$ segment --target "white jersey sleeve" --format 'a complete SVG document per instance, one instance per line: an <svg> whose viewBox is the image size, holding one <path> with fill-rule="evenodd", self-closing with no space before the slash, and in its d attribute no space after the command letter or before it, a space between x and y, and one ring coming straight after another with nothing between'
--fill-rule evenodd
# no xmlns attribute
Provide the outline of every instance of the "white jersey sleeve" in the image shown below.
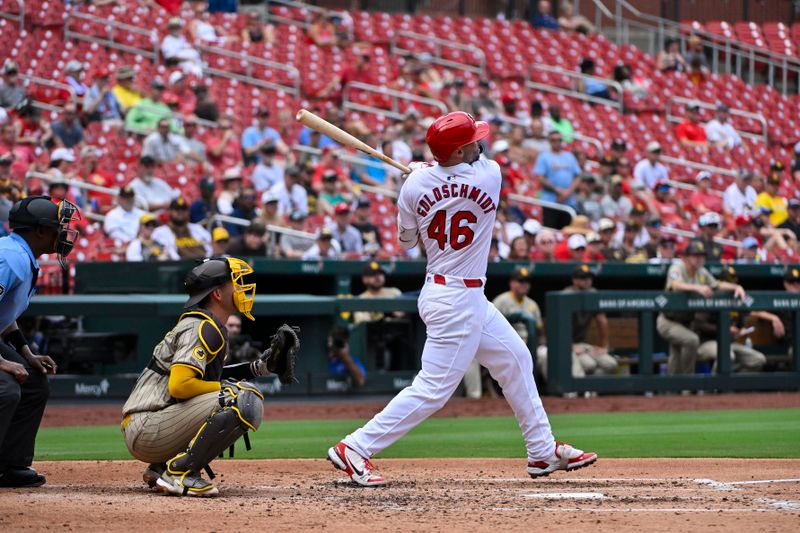
<svg viewBox="0 0 800 533"><path fill-rule="evenodd" d="M431 273L467 278L481 278L485 276L501 183L500 167L493 161L482 158L471 165L464 163L450 167L433 166L414 171L408 178L402 188L398 202L398 222L401 245L409 247L417 242L412 237L417 234L426 251L428 259L427 271Z"/></svg>

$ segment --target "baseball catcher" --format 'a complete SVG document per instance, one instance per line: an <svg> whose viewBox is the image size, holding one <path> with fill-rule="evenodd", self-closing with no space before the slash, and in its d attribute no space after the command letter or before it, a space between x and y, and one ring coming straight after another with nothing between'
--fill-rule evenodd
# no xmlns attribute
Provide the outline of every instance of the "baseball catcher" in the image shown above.
<svg viewBox="0 0 800 533"><path fill-rule="evenodd" d="M152 358L138 379L123 409L122 429L126 445L133 456L148 464L142 479L151 487L168 494L212 497L219 493L217 486L200 476L203 469L214 479L208 464L242 436L249 450L248 430L256 431L261 423L263 411L263 395L248 379L275 373L284 384L293 383L296 354L299 348L298 329L283 324L272 338L270 347L253 361L224 366L227 355L227 332L224 325L231 314L238 311L251 320L256 287L254 283L244 283L244 277L254 271L248 264L237 258L209 258L189 272L183 285L190 296L184 307L189 308L155 348Z"/></svg>

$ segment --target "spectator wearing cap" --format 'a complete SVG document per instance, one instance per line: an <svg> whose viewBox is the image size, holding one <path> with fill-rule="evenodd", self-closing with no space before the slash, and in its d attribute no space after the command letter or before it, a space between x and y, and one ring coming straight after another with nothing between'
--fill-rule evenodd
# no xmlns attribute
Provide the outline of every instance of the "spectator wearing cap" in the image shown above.
<svg viewBox="0 0 800 533"><path fill-rule="evenodd" d="M174 162L179 163L183 162L190 154L188 146L182 137L170 132L170 119L162 118L157 121L157 129L146 137L143 144L142 154L150 157L159 163L170 163Z"/></svg>
<svg viewBox="0 0 800 533"><path fill-rule="evenodd" d="M636 164L633 171L633 176L634 180L631 186L635 189L644 189L648 191L652 190L658 182L664 182L669 180L669 174L667 168L659 161L661 154L661 146L658 142L652 141L647 144L646 149L646 157Z"/></svg>
<svg viewBox="0 0 800 533"><path fill-rule="evenodd" d="M169 19L167 26L167 34L163 39L161 43L161 52L168 64L177 64L186 74L190 74L200 78L203 76L203 70L202 63L199 52L190 43L183 34L184 25L182 19L178 17L174 17Z"/></svg>
<svg viewBox="0 0 800 533"><path fill-rule="evenodd" d="M764 189L756 198L754 205L755 208L760 208L769 211L769 222L776 227L781 225L788 217L788 200L780 194L781 177L779 173L774 171L766 178Z"/></svg>
<svg viewBox="0 0 800 533"><path fill-rule="evenodd" d="M741 285L718 280L705 268L706 250L703 241L692 240L685 250L681 261L674 264L668 269L665 291L695 293L705 298L712 298L714 290L733 291L735 297L743 301L747 296ZM694 374L700 340L698 334L690 328L694 313L683 311L666 311L659 314L656 322L657 332L669 343L668 374Z"/></svg>
<svg viewBox="0 0 800 533"><path fill-rule="evenodd" d="M192 92L196 95L196 103L194 107L194 115L201 119L213 122L217 122L220 117L219 107L214 99L209 96L208 87L202 83L197 83L191 87Z"/></svg>
<svg viewBox="0 0 800 533"><path fill-rule="evenodd" d="M206 151L209 163L218 170L238 165L242 162L241 149L239 139L234 130L232 117L225 115L218 119L218 128L212 131L206 141Z"/></svg>
<svg viewBox="0 0 800 533"><path fill-rule="evenodd" d="M793 232L796 240L800 241L800 200L792 198L787 201L788 216L786 220L777 227L780 229L787 229Z"/></svg>
<svg viewBox="0 0 800 533"><path fill-rule="evenodd" d="M545 331L541 312L537 303L528 296L531 286L531 272L527 267L519 266L512 271L509 281L509 290L498 295L492 302L499 312L509 321L521 338L527 345L536 347L545 345ZM536 349L532 349L531 353L536 353Z"/></svg>
<svg viewBox="0 0 800 533"><path fill-rule="evenodd" d="M99 67L94 74L94 79L91 86L87 91L83 99L83 108L84 116L91 122L97 121L116 129L122 127L122 108L115 95L110 84L110 77L108 69L104 67Z"/></svg>
<svg viewBox="0 0 800 533"><path fill-rule="evenodd" d="M134 81L136 73L132 66L124 65L119 67L116 73L116 83L112 89L112 93L121 108L123 115L131 109L145 97L135 88Z"/></svg>
<svg viewBox="0 0 800 533"><path fill-rule="evenodd" d="M223 226L218 226L213 228L211 232L212 240L212 256L221 256L226 254L230 241L230 236L227 230Z"/></svg>
<svg viewBox="0 0 800 533"><path fill-rule="evenodd" d="M738 250L735 262L739 264L754 264L763 262L762 259L765 255L764 251L759 248L759 241L753 237L747 237L741 242L741 246Z"/></svg>
<svg viewBox="0 0 800 533"><path fill-rule="evenodd" d="M617 224L612 220L608 218L603 218L598 222L597 231L601 242L600 251L606 261L622 261L626 258L623 253L615 244L614 240L617 229Z"/></svg>
<svg viewBox="0 0 800 533"><path fill-rule="evenodd" d="M753 173L745 169L740 169L737 174L733 182L725 189L723 200L723 210L726 215L737 217L751 211L755 205L757 194L756 190L751 184L753 180Z"/></svg>
<svg viewBox="0 0 800 533"><path fill-rule="evenodd" d="M235 202L243 190L243 179L241 167L235 166L225 170L222 180L222 189L217 198L217 210L220 214L230 216L233 211Z"/></svg>
<svg viewBox="0 0 800 533"><path fill-rule="evenodd" d="M369 255L374 256L379 253L382 247L381 237L379 228L371 222L370 201L366 198L362 196L357 202L353 217L351 224L360 232L364 247L364 251Z"/></svg>
<svg viewBox="0 0 800 533"><path fill-rule="evenodd" d="M670 226L679 226L683 220L680 214L682 211L674 197L673 191L669 182L660 182L655 185L652 198L647 198L652 214L661 219L664 224Z"/></svg>
<svg viewBox="0 0 800 533"><path fill-rule="evenodd" d="M241 236L233 239L228 248L227 254L237 257L265 257L271 255L267 243L267 227L261 220L254 220L246 228Z"/></svg>
<svg viewBox="0 0 800 533"><path fill-rule="evenodd" d="M68 62L64 69L65 73L64 83L71 87L76 98L81 99L86 95L88 88L86 84L81 80L84 68L81 62L73 59ZM65 101L71 97L70 93L66 91Z"/></svg>
<svg viewBox="0 0 800 533"><path fill-rule="evenodd" d="M580 74L588 77L584 78L576 78L576 90L586 94L591 97L605 99L612 99L608 85L592 77L597 77L595 69L596 68L595 61L590 58L583 58L579 66Z"/></svg>
<svg viewBox="0 0 800 533"><path fill-rule="evenodd" d="M677 243L675 237L671 235L662 235L658 241L655 255L647 260L649 264L673 264L680 261L676 256L676 251Z"/></svg>
<svg viewBox="0 0 800 533"><path fill-rule="evenodd" d="M539 154L536 161L533 173L542 185L541 200L560 203L573 207L575 206L574 192L578 185L577 176L581 174L581 169L574 155L570 152L563 149L563 135L557 131L553 131L548 136L552 151ZM544 207L543 212L543 224L548 227L559 229L565 226L569 220L569 215L561 211Z"/></svg>
<svg viewBox="0 0 800 533"><path fill-rule="evenodd" d="M257 192L262 193L283 181L285 169L283 165L279 164L276 160L277 147L274 143L263 144L260 150L260 158L251 176L252 183Z"/></svg>
<svg viewBox="0 0 800 533"><path fill-rule="evenodd" d="M131 186L126 186L121 188L117 198L117 205L107 213L103 222L103 228L106 235L112 238L117 239L126 244L136 238L139 231L140 219L146 212L135 206L135 191Z"/></svg>
<svg viewBox="0 0 800 533"><path fill-rule="evenodd" d="M52 133L49 123L43 120L41 115L41 111L30 103L26 103L22 108L18 110L17 118L14 122L14 126L17 130L18 134L16 141L17 144L21 145L33 155L36 148L48 146L52 140Z"/></svg>
<svg viewBox="0 0 800 533"><path fill-rule="evenodd" d="M627 144L624 139L620 138L615 138L610 145L609 154L615 166L615 168L620 159L624 158L627 151Z"/></svg>
<svg viewBox="0 0 800 533"><path fill-rule="evenodd" d="M730 314L730 330L731 336L730 357L740 372L756 372L761 371L767 360L764 354L742 343L747 336L745 329L745 321L749 314L733 310ZM713 363L713 370L716 372L718 347L717 340L719 330L718 313L697 312L694 317L690 328L697 333L700 339L700 344L698 348L698 362ZM720 281L738 284L738 277L734 267L729 265L724 267L719 277ZM776 316L769 313L751 313L763 318Z"/></svg>
<svg viewBox="0 0 800 533"><path fill-rule="evenodd" d="M699 104L695 102L691 102L686 106L687 115L684 121L676 126L675 133L677 140L683 145L689 147L698 146L706 150L708 144L706 132L700 120L700 108Z"/></svg>
<svg viewBox="0 0 800 533"><path fill-rule="evenodd" d="M337 259L339 257L338 242L334 240L332 230L328 227L323 227L318 230L316 235L315 244L303 253L302 258L304 260Z"/></svg>
<svg viewBox="0 0 800 533"><path fill-rule="evenodd" d="M626 220L633 208L633 203L628 196L623 193L623 178L615 173L609 180L609 185L607 193L600 199L600 205L603 217L614 219Z"/></svg>
<svg viewBox="0 0 800 533"><path fill-rule="evenodd" d="M128 243L125 254L126 261L135 262L165 261L169 259L169 254L152 237L153 232L160 225L157 219L152 213L143 213L139 219L139 225L138 236Z"/></svg>
<svg viewBox="0 0 800 533"><path fill-rule="evenodd" d="M741 136L733 126L730 121L729 106L722 104L717 105L714 118L704 125L708 143L713 146L731 149L739 146L748 147L743 144Z"/></svg>
<svg viewBox="0 0 800 533"><path fill-rule="evenodd" d="M73 102L64 103L64 110L61 114L61 118L53 122L50 126L56 146L62 146L66 148L70 148L80 145L83 141L83 128L78 118L78 108Z"/></svg>
<svg viewBox="0 0 800 533"><path fill-rule="evenodd" d="M189 259L197 259L207 257L212 253L210 233L200 225L189 222L189 208L187 202L181 197L177 197L169 204L169 218L168 223L157 228L153 233L153 239L166 249L172 260Z"/></svg>
<svg viewBox="0 0 800 533"><path fill-rule="evenodd" d="M143 134L147 134L157 129L158 122L162 119L172 120L172 112L168 106L163 102L164 88L165 90L164 82L157 78L151 82L149 95L138 102L128 111L125 121L125 125L128 130Z"/></svg>
<svg viewBox="0 0 800 533"><path fill-rule="evenodd" d="M603 188L592 174L584 172L580 177L578 184L575 190L575 208L578 213L586 216L593 221L598 221L603 215L601 204Z"/></svg>
<svg viewBox="0 0 800 533"><path fill-rule="evenodd" d="M532 251L535 249L535 240L538 233L542 230L542 226L540 222L533 218L527 218L522 225L523 234L527 241L528 241L529 247Z"/></svg>
<svg viewBox="0 0 800 533"><path fill-rule="evenodd" d="M606 258L602 251L604 244L598 232L592 231L586 234L586 250L582 260L588 262L605 262Z"/></svg>
<svg viewBox="0 0 800 533"><path fill-rule="evenodd" d="M268 122L270 115L270 110L266 107L262 107L257 110L256 117L256 124L246 129L241 136L241 146L248 160L257 162L261 160L260 152L263 146L274 145L277 151L282 154L289 154L289 147L283 142L278 131L269 126Z"/></svg>
<svg viewBox="0 0 800 533"><path fill-rule="evenodd" d="M697 174L696 178L697 190L692 193L689 200L691 205L698 214L710 212L721 213L723 210L723 198L715 191L711 189L711 173L707 171L702 171Z"/></svg>
<svg viewBox="0 0 800 533"><path fill-rule="evenodd" d="M360 233L351 223L352 216L350 206L345 203L339 203L334 210L334 223L329 226L334 237L340 245L341 253L348 256L359 257L363 252L363 241Z"/></svg>
<svg viewBox="0 0 800 533"><path fill-rule="evenodd" d="M7 58L0 71L2 75L2 79L0 79L0 108L14 109L21 105L27 96L25 88L19 77L19 66L13 61Z"/></svg>
<svg viewBox="0 0 800 533"><path fill-rule="evenodd" d="M583 262L586 251L587 245L586 237L583 234L577 233L569 236L566 242L566 246L565 253L560 253L560 249L556 251L556 258L562 261L573 262Z"/></svg>
<svg viewBox="0 0 800 533"><path fill-rule="evenodd" d="M483 78L478 81L478 90L477 95L468 101L466 105L466 109L471 115L477 119L486 120L491 120L501 115L502 111L502 105L493 93L490 80Z"/></svg>
<svg viewBox="0 0 800 533"><path fill-rule="evenodd" d="M284 219L279 212L279 197L270 191L267 191L262 194L261 200L262 204L262 208L258 218L268 225L284 226Z"/></svg>
<svg viewBox="0 0 800 533"><path fill-rule="evenodd" d="M550 105L548 109L549 114L543 119L545 132L548 136L548 141L550 141L550 134L554 131L560 132L564 143L571 143L574 139L574 129L570 121L561 115L560 108L555 105ZM551 148L552 150L552 143L550 143Z"/></svg>
<svg viewBox="0 0 800 533"><path fill-rule="evenodd" d="M252 187L244 187L238 197L235 199L231 216L242 219L249 220L253 220L258 216L257 203L260 197ZM240 235L243 227L239 225L226 224L225 226L233 237Z"/></svg>
<svg viewBox="0 0 800 533"><path fill-rule="evenodd" d="M396 298L402 295L400 290L394 287L386 287L386 272L378 262L374 261L368 261L364 267L362 273L361 281L365 287L365 291L357 295L358 298ZM369 322L376 322L384 319L387 314L379 311L359 311L354 313L353 318L354 324L359 324ZM397 312L389 314L395 318L400 318L406 315L401 312Z"/></svg>
<svg viewBox="0 0 800 533"><path fill-rule="evenodd" d="M156 163L154 159L148 156L142 156L139 160L139 169L138 176L131 181L128 185L135 191L136 197L137 205L152 212L167 208L172 200L179 196L179 192L171 187L162 179L155 176L154 174Z"/></svg>
<svg viewBox="0 0 800 533"><path fill-rule="evenodd" d="M612 374L618 366L616 358L609 354L609 339L608 320L605 313L589 312L577 312L572 314L572 359L579 363L580 369L575 376L576 365L573 364L573 377L583 377L587 375L601 375ZM563 293L591 293L596 292L593 283L594 274L588 264L581 264L573 272L571 285L562 290ZM599 345L590 344L588 334L592 323L596 323L599 336Z"/></svg>
<svg viewBox="0 0 800 533"><path fill-rule="evenodd" d="M703 243L706 251L706 260L712 262L718 262L722 259L723 247L718 243L715 240L721 229L721 218L717 212L707 212L699 217L698 222L700 229L700 235L697 240Z"/></svg>
<svg viewBox="0 0 800 533"><path fill-rule="evenodd" d="M278 183L263 194L268 193L278 199L278 212L281 217L287 216L294 211L299 211L305 214L309 213L308 198L308 194L305 188L299 183L301 176L301 169L295 166L293 166L285 170L283 180Z"/></svg>
<svg viewBox="0 0 800 533"><path fill-rule="evenodd" d="M281 255L287 258L294 259L300 259L306 251L314 245L314 239L294 234L285 233L280 235L279 244ZM295 211L290 214L288 218L290 229L300 232L304 231L306 216L303 212Z"/></svg>
<svg viewBox="0 0 800 533"><path fill-rule="evenodd" d="M209 176L205 176L199 181L198 185L200 193L200 197L193 202L190 207L190 222L195 223L202 223L207 220L217 212L215 195L216 185L214 179Z"/></svg>

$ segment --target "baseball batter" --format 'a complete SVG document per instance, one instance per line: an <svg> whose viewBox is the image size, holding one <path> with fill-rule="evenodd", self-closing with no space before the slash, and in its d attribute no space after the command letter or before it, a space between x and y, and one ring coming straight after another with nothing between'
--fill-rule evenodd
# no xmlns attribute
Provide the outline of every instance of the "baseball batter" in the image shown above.
<svg viewBox="0 0 800 533"><path fill-rule="evenodd" d="M253 320L251 312L255 296L255 284L245 284L242 279L253 270L248 264L237 258L211 258L192 269L187 276L184 285L190 296L184 307L192 308L182 315L175 326L156 347L151 360L138 379L123 409L122 430L127 448L134 457L149 464L142 477L150 487L169 494L197 496L215 496L219 491L211 482L202 478L200 472L204 469L214 478L208 464L243 435L248 449L247 430L258 430L263 414L263 396L257 388L244 380L276 372L284 383L293 381L293 357L299 343L295 332L287 326L281 326L263 356L251 362L223 366L227 355L227 333L225 324L229 316L237 311Z"/></svg>
<svg viewBox="0 0 800 533"><path fill-rule="evenodd" d="M398 201L398 239L403 247L410 248L421 242L427 253L427 274L418 301L419 314L427 326L427 337L422 356L422 368L410 386L403 390L374 418L328 451L328 459L360 486L379 486L387 483L375 470L370 458L396 441L444 405L453 393L473 359L477 359L500 385L519 422L527 447L528 472L531 477L545 476L556 470L573 470L595 462L598 455L555 441L534 381L532 357L525 344L510 324L483 295L488 257L501 185L500 168L495 162L482 157L479 141L489 133L489 125L463 112L452 112L436 120L427 130L426 141L439 165L414 169L402 187Z"/></svg>

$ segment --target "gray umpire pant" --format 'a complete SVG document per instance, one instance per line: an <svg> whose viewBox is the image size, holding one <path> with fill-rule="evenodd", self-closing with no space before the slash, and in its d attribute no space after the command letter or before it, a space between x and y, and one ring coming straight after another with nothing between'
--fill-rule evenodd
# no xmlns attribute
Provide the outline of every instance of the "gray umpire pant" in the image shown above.
<svg viewBox="0 0 800 533"><path fill-rule="evenodd" d="M33 460L35 440L49 395L49 384L46 375L35 369L7 343L0 341L0 356L7 360L22 364L28 372L28 377L22 385L9 373L0 370L0 470L11 468L22 468L30 466Z"/></svg>
<svg viewBox="0 0 800 533"><path fill-rule="evenodd" d="M683 374L693 374L695 371L695 366L697 358L697 351L700 343L698 335L689 328L678 322L666 318L663 314L659 314L656 323L657 332L669 343L668 375Z"/></svg>

